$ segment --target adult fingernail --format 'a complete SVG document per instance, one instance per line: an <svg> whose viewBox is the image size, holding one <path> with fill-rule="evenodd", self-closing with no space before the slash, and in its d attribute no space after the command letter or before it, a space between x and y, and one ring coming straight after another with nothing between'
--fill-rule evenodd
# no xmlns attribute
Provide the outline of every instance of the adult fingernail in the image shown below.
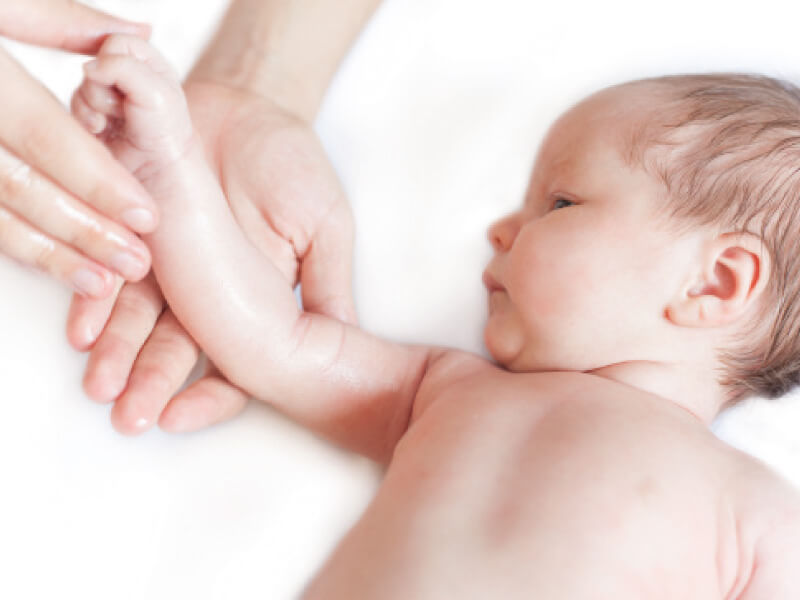
<svg viewBox="0 0 800 600"><path fill-rule="evenodd" d="M81 343L83 348L87 348L93 344L96 340L99 334L91 324L88 323L83 326L82 330L81 339Z"/></svg>
<svg viewBox="0 0 800 600"><path fill-rule="evenodd" d="M136 279L146 274L146 264L141 258L128 252L118 252L110 259L109 263L111 267L126 279Z"/></svg>
<svg viewBox="0 0 800 600"><path fill-rule="evenodd" d="M129 209L123 212L121 216L123 221L132 229L138 232L145 233L151 232L155 227L156 222L155 217L152 212L144 208L137 207Z"/></svg>
<svg viewBox="0 0 800 600"><path fill-rule="evenodd" d="M86 295L93 296L100 296L103 292L105 288L105 281L103 277L97 273L87 268L81 268L72 274L72 282L76 289Z"/></svg>

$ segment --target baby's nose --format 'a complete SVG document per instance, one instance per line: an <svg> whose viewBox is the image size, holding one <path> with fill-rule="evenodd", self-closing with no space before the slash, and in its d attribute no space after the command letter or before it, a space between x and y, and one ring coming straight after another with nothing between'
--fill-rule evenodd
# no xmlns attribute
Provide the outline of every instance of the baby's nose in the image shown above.
<svg viewBox="0 0 800 600"><path fill-rule="evenodd" d="M513 243L517 233L518 227L515 214L507 216L491 225L488 231L488 237L493 248L497 251L504 252L508 251Z"/></svg>

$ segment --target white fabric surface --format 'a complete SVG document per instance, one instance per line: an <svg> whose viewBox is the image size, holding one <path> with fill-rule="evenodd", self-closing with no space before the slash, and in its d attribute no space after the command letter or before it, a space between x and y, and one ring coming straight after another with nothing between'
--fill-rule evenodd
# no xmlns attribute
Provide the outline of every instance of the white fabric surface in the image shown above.
<svg viewBox="0 0 800 600"><path fill-rule="evenodd" d="M358 221L355 292L364 328L395 339L451 345L480 352L485 298L479 275L490 254L484 231L489 222L519 203L535 148L548 124L571 103L601 86L637 77L682 71L753 70L800 80L799 9L794 2L735 3L681 0L659 6L632 0L542 2L458 0L386 0L336 78L317 125L348 192ZM292 598L368 502L378 478L369 461L334 450L263 406L253 406L235 421L197 434L170 436L156 430L134 439L115 434L108 421L108 410L85 399L80 384L86 357L71 350L63 333L70 292L41 276L0 257L0 387L5 415L0 422L0 598ZM714 427L722 438L762 458L800 486L800 394L776 402L753 401L720 418ZM185 73L224 8L224 0L96 0L92 5L155 24L153 43ZM79 80L81 59L5 44L65 101Z"/></svg>

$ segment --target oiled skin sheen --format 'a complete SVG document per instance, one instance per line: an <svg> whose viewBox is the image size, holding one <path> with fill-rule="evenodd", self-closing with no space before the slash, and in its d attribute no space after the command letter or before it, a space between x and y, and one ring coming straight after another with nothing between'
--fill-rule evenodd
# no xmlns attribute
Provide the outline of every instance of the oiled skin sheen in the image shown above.
<svg viewBox="0 0 800 600"><path fill-rule="evenodd" d="M240 231L195 140L177 80L165 69L146 69L132 57L132 48L158 66L159 58L139 41L111 39L107 44L127 56L128 68L102 54L94 78L136 96L116 137L115 153L126 164L137 167L143 184L161 204L161 227L147 238L157 278L175 315L229 380L325 437L388 465L384 482L370 506L304 593L306 600L487 598L564 600L631 599L690 599L797 600L800 596L800 501L796 492L756 461L718 441L697 417L673 402L601 376L575 372L511 373L467 353L394 344L318 314L299 313L290 284Z"/></svg>

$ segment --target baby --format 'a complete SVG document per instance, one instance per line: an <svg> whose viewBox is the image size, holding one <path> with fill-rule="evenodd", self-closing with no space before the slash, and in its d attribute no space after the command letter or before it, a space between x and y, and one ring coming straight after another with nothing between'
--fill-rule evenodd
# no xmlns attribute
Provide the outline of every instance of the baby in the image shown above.
<svg viewBox="0 0 800 600"><path fill-rule="evenodd" d="M372 503L303 594L308 600L365 598L431 600L455 598L798 600L800 591L800 495L765 466L716 439L706 426L723 407L753 393L779 395L797 380L797 257L793 257L800 192L800 93L769 79L743 76L690 76L639 81L599 91L567 112L550 128L537 159L523 206L489 229L495 254L483 276L490 300L484 341L499 365L461 351L396 344L298 307L290 282L246 239L233 218L192 127L178 78L152 48L137 38L113 36L86 70L86 80L73 102L74 113L133 171L162 207L161 228L144 238L152 251L155 274L174 313L228 379L328 439L387 465L384 481Z"/></svg>

